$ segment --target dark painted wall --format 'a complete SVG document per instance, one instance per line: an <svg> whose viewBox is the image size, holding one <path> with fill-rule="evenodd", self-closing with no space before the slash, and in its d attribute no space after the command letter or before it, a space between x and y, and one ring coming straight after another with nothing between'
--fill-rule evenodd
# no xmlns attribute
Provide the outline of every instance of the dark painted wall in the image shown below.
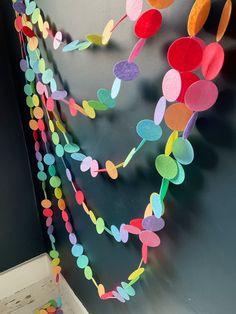
<svg viewBox="0 0 236 314"><path fill-rule="evenodd" d="M0 212L1 216L0 221L0 272L32 258L44 252L45 250L35 199L34 190L24 134L20 117L19 108L19 103L16 96L16 87L13 81L8 48L6 44L5 29L5 25L3 22L2 10L0 10L0 40L1 44L0 55L0 62L1 66L0 75L0 139L1 146L0 163L0 172L1 176L0 183ZM9 18L8 22L10 27L11 20ZM17 86L18 90L22 86Z"/></svg>
<svg viewBox="0 0 236 314"><path fill-rule="evenodd" d="M221 76L216 80L221 92L219 100L213 109L201 115L196 128L190 139L195 147L195 161L186 171L187 179L181 187L173 186L167 198L166 227L161 234L162 244L159 250L153 250L150 257L150 262L144 277L136 286L137 296L125 305L112 301L103 302L98 299L96 290L83 276L71 255L66 233L58 215L56 223L56 236L62 261L63 273L75 292L92 314L112 313L183 314L199 313L204 314L234 314L236 305L235 295L236 283L235 260L236 256L235 241L236 236L235 185L235 156L236 140L235 119L236 115L235 64L236 43L235 38L235 6L234 15L227 35L223 41L226 51L226 63ZM62 108L69 129L84 151L104 163L107 158L119 162L138 140L135 130L136 123L143 118L151 118L156 101L161 94L161 80L168 66L166 59L166 50L171 41L186 34L186 23L189 10L194 1L178 0L175 5L165 11L163 28L159 34L148 42L138 60L142 74L136 81L126 84L122 90L117 108L99 116L94 122L81 117L71 118L66 108ZM116 182L111 182L102 176L93 180L89 175L81 173L77 164L68 160L71 165L92 209L105 218L108 224L114 223L118 225L142 214L150 193L157 190L160 184L160 179L154 168L154 158L162 151L167 131L160 145L148 144L143 151L126 170L121 173L121 178ZM132 24L126 20L115 33L111 47L106 49L96 49L81 53L64 54L59 50L54 52L50 41L46 43L48 65L53 66L58 70L58 76L68 87L72 95L90 99L95 98L97 88L110 86L112 81L112 65L119 60L127 57L135 39L131 31ZM75 203L72 191L66 181L60 161L57 161L64 181L63 185L67 201L76 230L89 256L97 279L109 287L125 279L134 268L139 257L139 245L134 241L123 247L105 236L98 236L89 220ZM44 12L58 28L68 32L74 38L82 38L86 34L103 29L105 22L113 16L116 20L123 13L124 1L102 0L92 1L51 1L41 0L37 2ZM209 21L201 35L208 42L213 41L223 1L213 1L213 7ZM8 19L8 32L12 31L12 22ZM8 38L12 47L18 45ZM5 11L11 7L6 2Z"/></svg>

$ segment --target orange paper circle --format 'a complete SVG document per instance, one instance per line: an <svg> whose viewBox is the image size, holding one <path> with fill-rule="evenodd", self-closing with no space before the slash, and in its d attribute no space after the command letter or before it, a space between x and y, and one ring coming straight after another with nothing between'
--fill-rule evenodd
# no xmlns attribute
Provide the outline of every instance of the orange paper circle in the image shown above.
<svg viewBox="0 0 236 314"><path fill-rule="evenodd" d="M216 41L220 41L224 35L228 26L229 23L232 10L232 2L231 0L227 0L223 9L220 21L218 28L216 39Z"/></svg>
<svg viewBox="0 0 236 314"><path fill-rule="evenodd" d="M107 172L110 177L110 178L115 179L119 178L118 177L118 173L117 169L114 164L114 163L109 160L107 161L106 162L106 168Z"/></svg>
<svg viewBox="0 0 236 314"><path fill-rule="evenodd" d="M210 11L211 5L211 0L196 0L193 6L189 15L187 29L189 36L194 36L201 30L205 23L208 17Z"/></svg>
<svg viewBox="0 0 236 314"><path fill-rule="evenodd" d="M168 107L165 113L165 117L164 118L167 125L171 130L182 131L184 130L189 120L192 115L192 111L187 108L184 103L175 103Z"/></svg>
<svg viewBox="0 0 236 314"><path fill-rule="evenodd" d="M38 119L42 119L44 115L43 109L40 107L35 107L33 111L34 117Z"/></svg>
<svg viewBox="0 0 236 314"><path fill-rule="evenodd" d="M175 0L148 0L148 3L153 7L157 9L163 9L171 5L172 5Z"/></svg>

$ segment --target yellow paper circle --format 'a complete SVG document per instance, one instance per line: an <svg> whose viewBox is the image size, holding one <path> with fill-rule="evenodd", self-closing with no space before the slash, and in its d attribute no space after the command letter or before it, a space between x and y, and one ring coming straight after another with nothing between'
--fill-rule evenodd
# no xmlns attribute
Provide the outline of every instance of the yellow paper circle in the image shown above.
<svg viewBox="0 0 236 314"><path fill-rule="evenodd" d="M114 26L114 20L111 19L106 25L103 32L102 37L102 43L103 45L107 45L112 35L112 30Z"/></svg>
<svg viewBox="0 0 236 314"><path fill-rule="evenodd" d="M205 23L208 17L210 11L211 5L211 0L196 0L193 6L189 15L187 29L189 36L194 36L201 30Z"/></svg>

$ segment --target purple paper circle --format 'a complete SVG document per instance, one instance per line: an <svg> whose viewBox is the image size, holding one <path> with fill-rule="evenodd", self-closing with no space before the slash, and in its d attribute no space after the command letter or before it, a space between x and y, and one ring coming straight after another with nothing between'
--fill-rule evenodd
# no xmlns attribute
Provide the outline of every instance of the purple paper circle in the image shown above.
<svg viewBox="0 0 236 314"><path fill-rule="evenodd" d="M69 240L72 245L75 245L77 243L77 239L75 234L74 233L70 233L69 236Z"/></svg>
<svg viewBox="0 0 236 314"><path fill-rule="evenodd" d="M159 231L164 228L165 224L164 220L162 218L158 218L153 215L151 216L147 216L149 217L144 218L142 224L144 229L151 231L155 231L153 232Z"/></svg>
<svg viewBox="0 0 236 314"><path fill-rule="evenodd" d="M123 60L117 63L116 63L113 69L113 74L118 78L121 80L126 81L130 81L136 79L139 74L139 70L138 66L134 63L129 63L128 60Z"/></svg>

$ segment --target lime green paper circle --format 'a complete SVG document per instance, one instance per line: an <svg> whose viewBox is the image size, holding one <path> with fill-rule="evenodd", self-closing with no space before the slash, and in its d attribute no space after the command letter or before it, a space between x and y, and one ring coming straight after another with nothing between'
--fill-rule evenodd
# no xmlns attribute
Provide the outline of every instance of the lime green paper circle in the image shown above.
<svg viewBox="0 0 236 314"><path fill-rule="evenodd" d="M61 179L57 176L53 176L52 178L51 176L49 183L50 181L50 185L54 188L59 187L61 184Z"/></svg>
<svg viewBox="0 0 236 314"><path fill-rule="evenodd" d="M92 270L90 266L86 266L84 270L84 273L85 277L87 280L91 280L93 276L93 274Z"/></svg>
<svg viewBox="0 0 236 314"><path fill-rule="evenodd" d="M105 228L105 224L103 219L100 217L99 217L96 222L96 230L98 234L102 234Z"/></svg>
<svg viewBox="0 0 236 314"><path fill-rule="evenodd" d="M52 135L52 140L55 145L58 145L60 140L59 136L57 132L53 132Z"/></svg>
<svg viewBox="0 0 236 314"><path fill-rule="evenodd" d="M158 172L162 177L167 179L170 180L174 178L177 175L178 171L177 163L176 162L172 157L162 154L158 156L155 161L155 165Z"/></svg>

